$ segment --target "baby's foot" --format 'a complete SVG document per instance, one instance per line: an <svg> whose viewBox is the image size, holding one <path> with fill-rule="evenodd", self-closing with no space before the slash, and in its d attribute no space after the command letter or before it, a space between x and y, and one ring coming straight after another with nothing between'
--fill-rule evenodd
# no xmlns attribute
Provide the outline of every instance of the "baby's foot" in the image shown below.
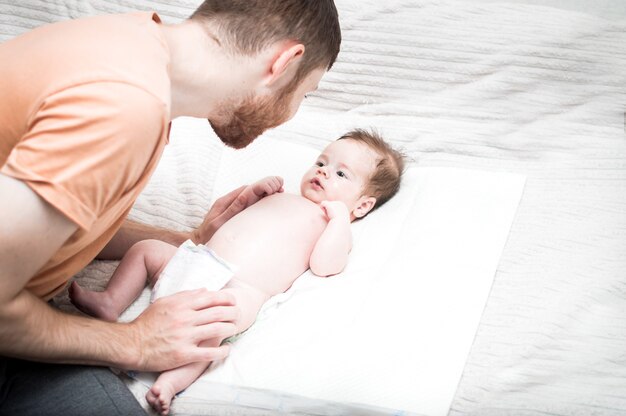
<svg viewBox="0 0 626 416"><path fill-rule="evenodd" d="M176 392L175 392L174 388L170 383L157 381L146 394L146 399L153 409L161 415L166 415L169 413L171 402Z"/></svg>
<svg viewBox="0 0 626 416"><path fill-rule="evenodd" d="M103 292L96 292L89 290L83 288L74 281L69 288L69 297L73 305L77 307L81 311L87 314L104 320L113 322L117 321L118 316L112 308L110 298Z"/></svg>

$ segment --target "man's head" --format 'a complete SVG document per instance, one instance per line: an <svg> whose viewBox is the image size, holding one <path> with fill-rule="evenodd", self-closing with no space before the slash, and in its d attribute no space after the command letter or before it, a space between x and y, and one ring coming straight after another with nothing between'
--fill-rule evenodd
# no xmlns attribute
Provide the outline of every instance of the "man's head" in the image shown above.
<svg viewBox="0 0 626 416"><path fill-rule="evenodd" d="M357 129L347 133L334 142L327 146L318 158L315 164L304 176L301 182L301 194L316 203L326 200L338 200L345 203L351 215L351 220L364 217L376 207L380 206L390 199L399 189L401 176L404 169L404 156L383 140L381 136L374 132Z"/></svg>
<svg viewBox="0 0 626 416"><path fill-rule="evenodd" d="M289 120L297 111L306 93L315 90L325 70L315 68L298 86L291 83L277 93L265 95L250 95L241 102L224 103L222 110L224 117L209 119L210 124L217 135L225 144L236 149L244 148L265 131Z"/></svg>
<svg viewBox="0 0 626 416"><path fill-rule="evenodd" d="M265 130L277 126L292 117L308 89L300 90L303 83L314 84L312 89L316 88L323 73L331 68L339 52L341 36L337 12L333 0L205 0L189 19L201 24L228 53L252 56L260 53L273 45L282 45L271 63L269 81L281 86L270 95L251 94L240 103L232 103L230 119L210 120L216 132L225 143L234 147L244 147Z"/></svg>

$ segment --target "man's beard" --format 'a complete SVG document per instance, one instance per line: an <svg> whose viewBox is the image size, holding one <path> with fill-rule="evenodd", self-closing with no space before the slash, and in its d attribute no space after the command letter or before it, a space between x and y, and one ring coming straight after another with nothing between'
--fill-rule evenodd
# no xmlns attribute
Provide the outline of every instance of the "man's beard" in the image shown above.
<svg viewBox="0 0 626 416"><path fill-rule="evenodd" d="M274 96L258 97L249 97L232 112L227 122L223 123L209 120L210 123L217 136L228 146L237 149L244 148L265 131L281 124L286 121L289 115L289 106L293 92L286 89Z"/></svg>

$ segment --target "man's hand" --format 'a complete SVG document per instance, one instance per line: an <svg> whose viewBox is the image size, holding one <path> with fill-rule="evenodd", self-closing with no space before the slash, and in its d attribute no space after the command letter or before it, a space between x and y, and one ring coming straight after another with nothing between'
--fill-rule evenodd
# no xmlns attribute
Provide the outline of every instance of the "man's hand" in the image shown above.
<svg viewBox="0 0 626 416"><path fill-rule="evenodd" d="M189 238L196 244L205 244L223 224L248 206L248 194L244 192L247 186L241 186L216 201L210 209L200 226L191 232L183 232L164 229L149 225L126 220L120 229L99 254L97 258L103 260L120 260L130 248L137 242L148 239L154 239L163 241L173 245L178 246Z"/></svg>
<svg viewBox="0 0 626 416"><path fill-rule="evenodd" d="M190 233L173 231L131 221L126 220L120 229L102 251L98 254L97 258L103 260L118 260L122 258L128 249L141 240L150 239L155 239L167 242L177 247L189 238L196 244L205 244L223 224L237 214L263 197L276 192L282 192L282 177L268 177L249 186L244 185L232 191L215 201L199 227Z"/></svg>
<svg viewBox="0 0 626 416"><path fill-rule="evenodd" d="M130 364L133 370L160 371L178 367L193 362L201 361L206 362L223 358L230 352L227 345L215 348L198 346L202 341L213 339L222 340L236 333L235 321L239 318L239 309L234 306L235 302L233 295L223 292L210 292L205 289L199 289L179 293L159 299L155 302L130 324L132 333L137 342L133 350L139 353L135 362L138 364Z"/></svg>
<svg viewBox="0 0 626 416"><path fill-rule="evenodd" d="M206 216L201 226L192 233L192 241L196 244L205 244L224 223L243 210L263 198L274 193L283 192L283 178L276 176L269 176L258 181L248 186L244 185L232 191L215 202Z"/></svg>
<svg viewBox="0 0 626 416"><path fill-rule="evenodd" d="M191 239L196 244L205 244L213 235L224 223L243 210L251 203L248 200L248 195L244 192L248 187L244 185L232 191L216 200L205 217L203 222L197 229L192 232Z"/></svg>

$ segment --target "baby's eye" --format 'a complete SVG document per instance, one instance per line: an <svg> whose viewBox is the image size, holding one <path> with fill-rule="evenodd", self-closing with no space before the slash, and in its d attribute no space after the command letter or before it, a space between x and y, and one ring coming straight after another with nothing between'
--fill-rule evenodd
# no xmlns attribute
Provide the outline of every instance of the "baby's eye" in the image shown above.
<svg viewBox="0 0 626 416"><path fill-rule="evenodd" d="M324 166L323 162L319 161L314 164L319 167L320 167Z"/></svg>
<svg viewBox="0 0 626 416"><path fill-rule="evenodd" d="M342 171L337 171L337 175L342 178L345 178L346 176L344 172Z"/></svg>

